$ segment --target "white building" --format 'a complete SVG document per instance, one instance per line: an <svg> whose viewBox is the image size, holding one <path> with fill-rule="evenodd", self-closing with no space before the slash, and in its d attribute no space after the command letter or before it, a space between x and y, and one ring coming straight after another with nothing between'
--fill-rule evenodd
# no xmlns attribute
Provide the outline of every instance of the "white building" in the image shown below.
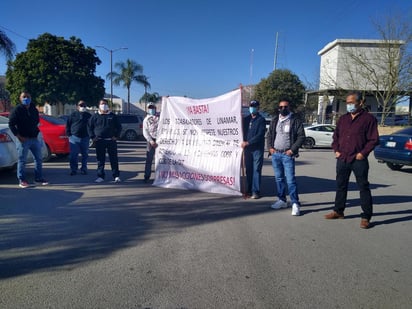
<svg viewBox="0 0 412 309"><path fill-rule="evenodd" d="M350 90L356 90L365 93L367 98L366 103L371 112L378 112L378 105L372 92L380 91L384 91L388 89L388 64L396 64L399 59L399 50L404 41L366 40L344 39L337 39L328 44L318 52L320 58L320 81L318 95L319 95L318 116L320 122L333 122L335 114L341 114L346 112L346 106L338 96ZM368 72L361 63L367 63ZM370 78L373 73L376 77ZM394 71L398 70L395 66ZM378 85L375 81L379 81Z"/></svg>

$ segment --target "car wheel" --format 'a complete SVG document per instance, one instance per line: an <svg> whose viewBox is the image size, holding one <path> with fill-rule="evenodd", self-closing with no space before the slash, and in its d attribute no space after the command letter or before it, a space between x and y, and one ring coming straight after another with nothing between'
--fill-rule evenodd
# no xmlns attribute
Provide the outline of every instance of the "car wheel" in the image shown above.
<svg viewBox="0 0 412 309"><path fill-rule="evenodd" d="M311 149L313 148L315 144L315 140L313 138L309 137L307 137L304 142L303 144L303 148L307 149Z"/></svg>
<svg viewBox="0 0 412 309"><path fill-rule="evenodd" d="M136 132L132 130L127 130L124 135L124 139L128 141L133 141L137 140L137 136L138 137Z"/></svg>
<svg viewBox="0 0 412 309"><path fill-rule="evenodd" d="M47 155L45 159L44 157L44 160L45 162L50 160L52 156L52 154L49 146L46 144L47 151Z"/></svg>
<svg viewBox="0 0 412 309"><path fill-rule="evenodd" d="M401 164L397 164L386 162L388 163L386 163L388 167L392 170L399 170L404 166Z"/></svg>

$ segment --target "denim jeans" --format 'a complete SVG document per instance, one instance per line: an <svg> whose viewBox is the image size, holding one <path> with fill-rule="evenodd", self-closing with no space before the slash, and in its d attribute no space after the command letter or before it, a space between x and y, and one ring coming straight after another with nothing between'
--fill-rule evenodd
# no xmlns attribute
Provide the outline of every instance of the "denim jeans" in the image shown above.
<svg viewBox="0 0 412 309"><path fill-rule="evenodd" d="M277 190L277 196L280 200L287 201L286 196L289 191L290 200L292 204L295 203L299 205L299 200L296 180L295 173L295 158L287 155L283 153L273 153L272 156L272 166L274 170L275 177Z"/></svg>
<svg viewBox="0 0 412 309"><path fill-rule="evenodd" d="M360 202L363 213L361 215L362 218L369 220L371 219L373 211L372 198L368 180L369 163L367 159L361 160L354 160L350 164L338 159L336 162L336 182L337 186L336 191L334 211L340 214L343 214L346 206L348 185L351 173L353 170L360 193Z"/></svg>
<svg viewBox="0 0 412 309"><path fill-rule="evenodd" d="M246 147L244 151L245 161L246 174L247 186L247 193L253 193L260 194L261 178L263 162L263 155L264 151L259 149L260 150L256 150L250 151Z"/></svg>
<svg viewBox="0 0 412 309"><path fill-rule="evenodd" d="M145 170L144 175L144 179L146 180L150 179L151 174L152 170L152 164L155 154L155 148L151 146L152 145L148 142L146 154Z"/></svg>
<svg viewBox="0 0 412 309"><path fill-rule="evenodd" d="M113 178L118 177L119 175L118 153L117 152L117 142L114 140L110 140L100 139L96 141L96 147L97 171L97 176L105 179L105 171L104 169L105 167L106 149L108 154L111 166L112 174Z"/></svg>
<svg viewBox="0 0 412 309"><path fill-rule="evenodd" d="M39 180L43 178L42 171L42 153L41 149L43 143L36 138L29 138L22 143L19 141L16 142L16 147L18 155L17 174L17 178L21 181L27 181L26 178L25 168L26 166L28 151L30 150L33 156L35 166L34 168L35 180Z"/></svg>
<svg viewBox="0 0 412 309"><path fill-rule="evenodd" d="M77 172L78 168L78 161L79 152L81 155L81 170L85 172L87 172L87 166L89 146L89 137L85 137L81 138L73 135L69 137L70 149L70 168L72 172Z"/></svg>

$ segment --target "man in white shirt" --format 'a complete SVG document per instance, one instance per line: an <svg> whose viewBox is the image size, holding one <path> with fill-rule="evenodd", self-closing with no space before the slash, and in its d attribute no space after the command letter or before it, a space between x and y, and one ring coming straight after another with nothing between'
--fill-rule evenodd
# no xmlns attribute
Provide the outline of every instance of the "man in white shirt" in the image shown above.
<svg viewBox="0 0 412 309"><path fill-rule="evenodd" d="M146 140L147 140L146 159L144 176L144 180L146 183L149 182L151 174L152 164L154 158L155 152L156 147L158 146L156 142L158 124L159 118L156 112L156 107L154 103L150 102L147 106L147 114L143 121L143 134Z"/></svg>

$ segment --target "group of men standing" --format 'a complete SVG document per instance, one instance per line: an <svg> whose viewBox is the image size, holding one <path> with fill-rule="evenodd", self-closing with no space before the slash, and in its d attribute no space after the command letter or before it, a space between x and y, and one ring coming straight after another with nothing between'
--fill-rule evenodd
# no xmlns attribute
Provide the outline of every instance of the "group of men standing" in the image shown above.
<svg viewBox="0 0 412 309"><path fill-rule="evenodd" d="M379 137L376 118L364 109L364 100L361 93L351 92L346 97L347 113L341 116L337 123L333 136L332 148L335 154L336 162L336 193L333 211L325 216L325 219L343 219L346 205L348 186L350 175L354 173L360 193L360 203L362 209L360 227L366 229L370 227L370 223L373 213L373 203L368 178L369 167L368 156L379 143ZM281 99L278 104L278 113L272 120L266 134L266 145L273 167L277 191L277 201L270 206L274 209L288 208L287 195L289 193L293 216L300 216L300 206L298 190L295 174L295 160L299 155L299 150L306 138L302 120L290 110L290 101L286 99ZM246 169L246 180L247 186L245 195L255 199L260 198L261 175L265 144L265 120L259 113L259 101L250 101L250 115L244 118L243 125L244 140L241 145L244 151L244 165Z"/></svg>
<svg viewBox="0 0 412 309"><path fill-rule="evenodd" d="M82 100L78 102L76 110L68 117L66 125L66 133L69 139L70 151L69 157L70 175L73 176L79 173L83 175L88 174L88 156L90 144L96 148L97 172L96 184L104 181L106 175L105 170L106 152L108 155L111 168L113 181L117 183L121 182L119 168L117 141L121 136L122 126L116 114L112 113L107 100L102 98L99 103L98 113L90 114L87 110L86 102ZM12 132L17 138L16 146L18 154L17 175L20 188L26 188L30 186L26 176L25 169L28 152L32 153L35 164L34 171L36 184L48 185L48 181L43 178L42 165L42 141L38 140L39 130L39 113L28 92L22 92L20 96L20 102L10 115L9 126ZM156 112L156 106L152 103L148 104L148 114L143 122L144 135L148 143L146 164L144 177L145 182L149 182L156 143L156 138L158 119ZM81 157L80 168L79 170L79 153Z"/></svg>
<svg viewBox="0 0 412 309"><path fill-rule="evenodd" d="M295 160L299 155L299 151L306 138L302 120L290 109L291 102L287 99L281 99L278 104L278 113L271 121L269 128L266 133L266 122L259 112L259 101L250 101L249 114L243 120L243 163L246 170L246 187L243 193L253 199L259 199L261 195L261 178L265 148L265 142L272 163L277 191L277 200L270 207L274 209L288 208L287 195L289 195L293 216L300 216L300 204L295 173ZM371 191L369 187L368 174L369 169L368 156L379 142L379 137L376 118L364 109L364 99L360 93L352 92L346 96L347 113L339 118L333 137L332 147L336 157L336 194L333 211L325 216L326 219L343 219L347 196L348 184L351 173L354 173L360 193L360 201L362 210L360 228L369 229L373 212ZM71 114L67 120L66 131L70 144L70 175L74 176L79 172L79 154L81 154L80 174L87 174L89 142L91 140L96 150L97 168L97 178L95 182L99 183L105 181L105 158L108 153L114 183L120 182L117 143L123 128L117 116L111 112L107 100L101 99L98 112L92 115L87 112L85 101L79 101L76 111ZM34 105L28 92L22 92L20 96L21 104L16 107L10 116L9 127L18 140L16 144L18 155L17 175L20 187L25 188L30 186L26 179L25 168L28 151L32 152L35 163L35 182L45 186L49 182L43 178L42 169L41 143L38 139L39 112ZM157 145L156 140L159 117L156 112L156 107L152 102L147 105L148 112L143 122L143 134L147 141L144 181L149 182L153 159Z"/></svg>
<svg viewBox="0 0 412 309"><path fill-rule="evenodd" d="M82 174L87 174L87 165L89 142L89 138L96 149L97 169L97 179L94 181L98 183L105 181L105 164L106 152L108 155L112 172L112 176L115 183L121 182L119 168L117 145L117 141L121 136L122 126L117 116L110 111L107 100L103 99L99 102L99 111L91 116L86 110L86 105L84 101L78 102L78 109L69 116L66 127L66 132L70 142L70 175L77 175L79 153L81 153L82 160L80 170ZM149 103L147 107L148 112L143 122L143 134L147 141L146 161L144 175L144 181L148 182L150 178L155 149L157 147L156 140L158 121L158 117L155 104Z"/></svg>

